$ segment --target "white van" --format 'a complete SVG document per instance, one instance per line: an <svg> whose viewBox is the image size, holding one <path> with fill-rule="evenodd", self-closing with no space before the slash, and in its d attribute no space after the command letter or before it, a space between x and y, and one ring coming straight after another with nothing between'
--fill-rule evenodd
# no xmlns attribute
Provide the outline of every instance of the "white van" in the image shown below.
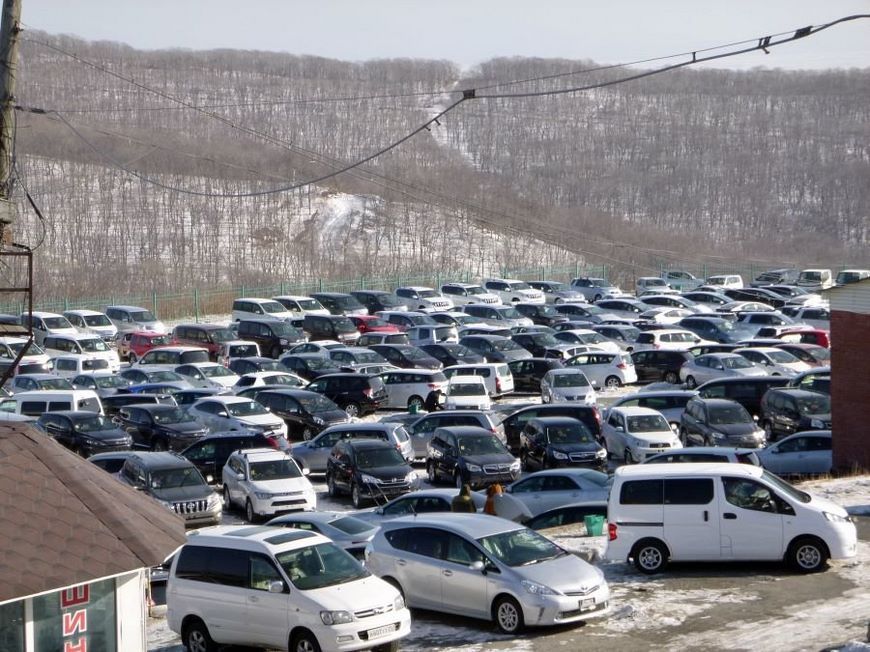
<svg viewBox="0 0 870 652"><path fill-rule="evenodd" d="M705 281L705 285L723 289L741 289L745 286L741 275L716 275L708 277Z"/></svg>
<svg viewBox="0 0 870 652"><path fill-rule="evenodd" d="M91 390L44 390L42 391L28 391L15 394L12 398L16 401L15 413L36 417L50 411L88 411L103 414L103 407L97 394Z"/></svg>
<svg viewBox="0 0 870 652"><path fill-rule="evenodd" d="M126 305L106 306L105 313L111 322L117 329L118 333L122 333L138 331L149 331L164 334L168 332L164 323L157 318L151 311L143 307Z"/></svg>
<svg viewBox="0 0 870 652"><path fill-rule="evenodd" d="M828 560L855 557L857 545L856 527L843 508L827 500L799 490L758 466L723 463L681 463L618 467L615 473L608 503L608 543L605 558L615 561L633 561L639 571L650 574L660 572L669 561L763 561L784 560L799 572L812 572L824 569Z"/></svg>
<svg viewBox="0 0 870 652"><path fill-rule="evenodd" d="M299 314L290 310L279 302L273 299L259 298L238 298L233 301L232 308L232 321L236 322L248 319L272 319L286 321L290 321L299 317Z"/></svg>
<svg viewBox="0 0 870 652"><path fill-rule="evenodd" d="M14 360L20 352L28 343L27 338L15 337L0 337L0 360ZM36 343L31 343L27 348L27 352L21 357L20 365L37 364L45 364L49 362L49 357Z"/></svg>
<svg viewBox="0 0 870 652"><path fill-rule="evenodd" d="M70 354L55 355L51 358L52 368L52 372L55 376L70 378L77 376L84 373L89 373L97 371L105 371L113 373L117 373L118 369L111 369L108 360L92 357L91 355L70 353Z"/></svg>
<svg viewBox="0 0 870 652"><path fill-rule="evenodd" d="M493 406L487 390L486 383L484 377L473 375L454 375L449 378L445 396L445 409L463 409L488 410Z"/></svg>
<svg viewBox="0 0 870 652"><path fill-rule="evenodd" d="M795 284L796 285L810 292L831 288L833 285L833 275L831 269L803 269L799 274Z"/></svg>
<svg viewBox="0 0 870 652"><path fill-rule="evenodd" d="M43 348L49 355L64 354L75 354L106 361L109 370L116 372L120 371L120 358L115 350L108 347L103 338L95 334L86 334L78 333L74 335L46 335L43 341Z"/></svg>
<svg viewBox="0 0 870 652"><path fill-rule="evenodd" d="M221 344L217 357L217 361L227 367L231 361L237 358L244 357L260 357L261 353L258 344L252 340L230 340Z"/></svg>
<svg viewBox="0 0 870 652"><path fill-rule="evenodd" d="M90 333L98 335L108 342L114 341L118 332L117 328L110 320L106 314L96 311L84 309L67 310L63 314L78 331L82 333Z"/></svg>
<svg viewBox="0 0 870 652"><path fill-rule="evenodd" d="M324 536L310 531L278 527L221 526L190 535L173 560L167 585L167 625L180 636L187 650L204 650L226 645L237 645L296 650L350 651L380 647L391 648L391 643L409 635L411 622L410 614L399 591L386 582L374 576L349 554Z"/></svg>
<svg viewBox="0 0 870 652"><path fill-rule="evenodd" d="M21 313L21 322L24 327L31 326L36 343L42 345L45 337L49 335L75 335L79 333L64 316L55 313L34 311L31 313Z"/></svg>
<svg viewBox="0 0 870 652"><path fill-rule="evenodd" d="M489 396L494 398L514 392L514 379L509 367L504 363L479 363L477 364L464 364L451 366L444 369L443 373L448 379L456 375L476 375L484 378Z"/></svg>

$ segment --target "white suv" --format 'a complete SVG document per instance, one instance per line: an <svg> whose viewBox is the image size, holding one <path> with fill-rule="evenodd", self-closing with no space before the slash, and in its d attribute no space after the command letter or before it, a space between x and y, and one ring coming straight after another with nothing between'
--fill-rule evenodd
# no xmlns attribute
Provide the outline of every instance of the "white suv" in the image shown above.
<svg viewBox="0 0 870 652"><path fill-rule="evenodd" d="M386 647L409 634L411 617L399 591L367 570L354 558L323 535L304 530L271 527L225 526L211 529L191 537L174 557L167 585L167 625L180 636L186 650L212 650L225 645L242 645L295 651L312 650L339 652Z"/></svg>
<svg viewBox="0 0 870 652"><path fill-rule="evenodd" d="M502 301L498 295L488 292L480 285L455 282L441 285L441 292L452 300L456 306L472 303L496 305L501 305Z"/></svg>
<svg viewBox="0 0 870 652"><path fill-rule="evenodd" d="M512 279L489 279L484 283L484 287L490 292L499 296L503 303L510 305L517 302L537 304L544 304L546 301L544 293L539 290L536 290L523 281Z"/></svg>
<svg viewBox="0 0 870 652"><path fill-rule="evenodd" d="M316 495L307 475L287 453L269 448L255 448L233 452L222 469L222 481L224 505L228 510L234 505L244 506L247 520L253 523L261 517L288 511L308 511L316 509Z"/></svg>
<svg viewBox="0 0 870 652"><path fill-rule="evenodd" d="M398 287L395 292L398 301L408 307L409 311L448 311L454 309L454 304L452 300L444 296L435 289L421 286Z"/></svg>
<svg viewBox="0 0 870 652"><path fill-rule="evenodd" d="M212 432L233 431L255 431L265 434L282 435L286 440L288 429L286 423L259 403L250 399L239 396L230 396L216 395L199 399L188 408L188 412L207 426Z"/></svg>

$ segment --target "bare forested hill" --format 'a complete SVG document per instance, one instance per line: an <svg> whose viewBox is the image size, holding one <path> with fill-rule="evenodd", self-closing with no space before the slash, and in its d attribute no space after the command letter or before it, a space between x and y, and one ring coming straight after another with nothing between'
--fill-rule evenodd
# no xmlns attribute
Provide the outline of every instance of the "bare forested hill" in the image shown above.
<svg viewBox="0 0 870 652"><path fill-rule="evenodd" d="M503 269L588 261L644 273L658 265L755 258L771 261L867 263L870 240L870 70L811 72L682 70L602 89L550 97L469 100L403 145L351 172L293 191L269 192L321 177L406 135L457 98L456 90L491 87L478 93L510 93L571 87L624 77L624 68L589 72L592 62L499 58L466 73L447 61L391 60L352 63L287 54L241 51L138 51L122 45L25 32L18 85L16 171L49 220L43 226L17 193L21 213L15 239L38 246L36 264L39 295L50 296L216 284L359 277L432 270L467 270L482 275ZM504 85L497 83L546 76L550 79Z"/></svg>

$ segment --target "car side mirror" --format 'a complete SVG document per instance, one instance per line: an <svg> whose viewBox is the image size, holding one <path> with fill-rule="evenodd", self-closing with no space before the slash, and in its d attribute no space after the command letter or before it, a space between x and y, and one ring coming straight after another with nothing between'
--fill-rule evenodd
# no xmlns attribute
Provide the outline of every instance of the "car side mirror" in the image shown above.
<svg viewBox="0 0 870 652"><path fill-rule="evenodd" d="M236 479L240 481L246 480L245 479L245 477L244 473L237 473L236 475Z"/></svg>
<svg viewBox="0 0 870 652"><path fill-rule="evenodd" d="M773 454L779 454L780 452L781 451L777 448L775 447L770 449L770 453Z"/></svg>
<svg viewBox="0 0 870 652"><path fill-rule="evenodd" d="M223 418L229 418L229 414L225 411L221 410L222 411L217 412L217 416Z"/></svg>
<svg viewBox="0 0 870 652"><path fill-rule="evenodd" d="M600 389L600 385L597 380L593 380L591 383L592 388L598 390L596 389Z"/></svg>
<svg viewBox="0 0 870 652"><path fill-rule="evenodd" d="M309 476L310 474L310 469L306 467L303 467L301 470L303 476Z"/></svg>
<svg viewBox="0 0 870 652"><path fill-rule="evenodd" d="M477 571L482 573L486 573L486 567L483 561L479 560L473 562L469 565L470 570Z"/></svg>
<svg viewBox="0 0 870 652"><path fill-rule="evenodd" d="M623 426L616 426L615 430L618 432L624 432L624 430Z"/></svg>
<svg viewBox="0 0 870 652"><path fill-rule="evenodd" d="M755 422L758 422L759 420L759 416L757 415L753 415L752 417Z"/></svg>
<svg viewBox="0 0 870 652"><path fill-rule="evenodd" d="M284 586L284 582L279 580L274 580L269 582L268 588L268 592L273 593L283 593L285 588Z"/></svg>
<svg viewBox="0 0 870 652"><path fill-rule="evenodd" d="M207 475L206 476L206 482L210 484L214 482L214 478L213 475L209 474Z"/></svg>

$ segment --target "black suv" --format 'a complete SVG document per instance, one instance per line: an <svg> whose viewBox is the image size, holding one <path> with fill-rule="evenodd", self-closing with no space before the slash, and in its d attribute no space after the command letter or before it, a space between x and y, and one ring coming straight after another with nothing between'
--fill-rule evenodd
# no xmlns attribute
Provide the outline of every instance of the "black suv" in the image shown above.
<svg viewBox="0 0 870 652"><path fill-rule="evenodd" d="M238 321L238 339L253 341L257 343L261 351L275 359L296 344L306 341L303 333L298 329L284 321L264 319L246 319Z"/></svg>
<svg viewBox="0 0 870 652"><path fill-rule="evenodd" d="M568 316L557 311L553 305L546 304L515 303L514 308L524 316L532 320L534 324L548 326L552 326L557 323L568 321Z"/></svg>
<svg viewBox="0 0 870 652"><path fill-rule="evenodd" d="M330 359L319 354L311 353L307 354L293 354L285 356L280 360L281 370L293 373L309 381L311 381L324 375L337 373L344 370Z"/></svg>
<svg viewBox="0 0 870 652"><path fill-rule="evenodd" d="M324 395L346 411L350 417L361 417L375 412L387 398L387 393L382 379L378 376L353 373L340 373L320 376L309 384L305 389Z"/></svg>
<svg viewBox="0 0 870 652"><path fill-rule="evenodd" d="M533 332L529 333L520 333L512 335L511 339L529 352L532 356L540 358L562 358L564 349L572 345L556 338L552 333L538 332Z"/></svg>
<svg viewBox="0 0 870 652"><path fill-rule="evenodd" d="M205 525L216 525L220 523L222 514L222 500L208 485L199 470L189 461L176 453L166 452L133 453L125 462L118 478L124 483L153 497L184 519L185 527L197 527Z"/></svg>
<svg viewBox="0 0 870 652"><path fill-rule="evenodd" d="M607 453L605 448L585 425L577 419L566 417L542 417L529 420L520 435L520 457L523 470L544 469L565 466L586 466L600 469L607 466Z"/></svg>
<svg viewBox="0 0 870 652"><path fill-rule="evenodd" d="M108 417L112 417L117 415L121 408L134 404L161 404L175 406L176 402L172 395L168 393L161 393L144 392L140 393L122 393L100 398L104 413Z"/></svg>
<svg viewBox="0 0 870 652"><path fill-rule="evenodd" d="M504 337L496 335L466 335L460 339L459 343L484 357L489 362L508 362L513 360L531 358L532 354L522 346L508 337Z"/></svg>
<svg viewBox="0 0 870 652"><path fill-rule="evenodd" d="M353 296L349 294L333 292L318 292L308 295L317 300L333 315L367 314L367 309Z"/></svg>
<svg viewBox="0 0 870 652"><path fill-rule="evenodd" d="M521 392L540 392L541 386L540 387L541 380L546 373L551 370L561 368L564 366L560 359L535 357L522 360L515 360L508 363L514 382L514 391Z"/></svg>
<svg viewBox="0 0 870 652"><path fill-rule="evenodd" d="M353 322L346 315L309 315L304 316L303 328L309 335L310 341L333 340L349 345L355 344L359 338L360 333Z"/></svg>
<svg viewBox="0 0 870 652"><path fill-rule="evenodd" d="M734 401L723 399L708 399L696 397L688 402L681 419L679 434L683 446L728 446L746 448L762 448L766 443L766 437L753 418L743 406Z"/></svg>
<svg viewBox="0 0 870 652"><path fill-rule="evenodd" d="M673 384L679 384L679 370L682 365L694 357L686 351L662 350L643 350L641 351L633 351L631 355L637 375L637 383L664 381Z"/></svg>
<svg viewBox="0 0 870 652"><path fill-rule="evenodd" d="M134 405L121 408L114 421L133 438L133 447L152 449L156 451L171 450L181 451L208 433L208 429L194 417L180 407L168 405L156 404Z"/></svg>
<svg viewBox="0 0 870 652"><path fill-rule="evenodd" d="M349 415L331 400L317 393L305 390L285 389L265 390L256 394L256 401L268 408L274 414L284 420L288 427L288 432L298 436L304 440L308 440L328 426L350 421Z"/></svg>
<svg viewBox="0 0 870 652"><path fill-rule="evenodd" d="M88 457L96 453L127 450L131 448L132 441L129 435L103 415L88 411L59 411L43 413L35 424L47 434L51 436L64 446L84 457Z"/></svg>
<svg viewBox="0 0 870 652"><path fill-rule="evenodd" d="M788 378L780 376L763 376L761 377L734 377L713 379L697 387L698 395L703 398L724 398L739 402L753 417L761 417L761 399L768 390L772 388L785 386L788 382Z"/></svg>
<svg viewBox="0 0 870 652"><path fill-rule="evenodd" d="M369 348L384 357L389 363L401 368L411 368L433 370L439 370L444 367L439 361L432 357L416 346L410 345L388 344L379 344L377 345L371 345Z"/></svg>
<svg viewBox="0 0 870 652"><path fill-rule="evenodd" d="M275 359L257 356L237 358L230 361L228 368L235 373L240 376L261 371L287 371L286 367Z"/></svg>
<svg viewBox="0 0 870 652"><path fill-rule="evenodd" d="M191 462L210 483L220 481L222 470L232 452L242 449L257 448L272 448L289 452L291 447L285 438L279 435L265 435L260 433L237 431L219 433L214 433L200 439L182 451L180 455Z"/></svg>
<svg viewBox="0 0 870 652"><path fill-rule="evenodd" d="M800 431L831 429L831 399L829 395L807 390L791 388L775 388L766 392L762 398L760 424L764 429L769 441L773 441Z"/></svg>
<svg viewBox="0 0 870 652"><path fill-rule="evenodd" d="M429 442L426 464L427 473L430 483L434 484L445 477L459 489L466 484L474 488L485 487L496 483L509 484L520 477L520 462L510 452L495 434L482 428L471 426L454 427L437 429Z"/></svg>
<svg viewBox="0 0 870 652"><path fill-rule="evenodd" d="M600 424L600 414L597 408L592 406L567 403L562 404L534 405L520 409L508 416L501 424L504 431L505 439L511 451L520 451L520 434L529 420L540 417L563 416L574 418L582 422L596 438L600 438L601 429Z"/></svg>
<svg viewBox="0 0 870 652"><path fill-rule="evenodd" d="M471 364L484 362L484 357L457 343L439 343L437 344L427 344L419 347L422 351L436 359L446 367L461 364Z"/></svg>
<svg viewBox="0 0 870 652"><path fill-rule="evenodd" d="M360 290L349 293L367 309L370 315L374 315L377 311L400 310L404 304L399 301L396 296L389 292L372 290Z"/></svg>
<svg viewBox="0 0 870 652"><path fill-rule="evenodd" d="M326 479L329 496L334 497L344 492L350 492L354 507L359 508L365 501L372 500L376 502L407 493L417 488L419 483L415 472L392 443L380 440L362 439L339 440L333 448L327 461Z"/></svg>

